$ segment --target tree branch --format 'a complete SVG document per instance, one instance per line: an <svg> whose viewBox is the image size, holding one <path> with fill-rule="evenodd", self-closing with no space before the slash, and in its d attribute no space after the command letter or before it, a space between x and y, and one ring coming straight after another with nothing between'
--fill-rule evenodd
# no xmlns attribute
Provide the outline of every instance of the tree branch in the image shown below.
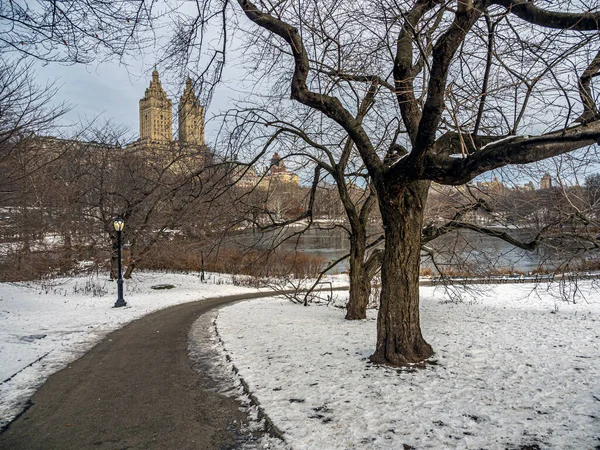
<svg viewBox="0 0 600 450"><path fill-rule="evenodd" d="M494 0L490 2L504 7L523 20L533 24L547 28L576 30L577 31L595 31L599 29L600 13L596 12L569 13L545 10L534 5L534 2L527 0Z"/></svg>
<svg viewBox="0 0 600 450"><path fill-rule="evenodd" d="M488 31L487 40L487 47L486 62L481 91L482 91L477 114L475 123L472 134L477 135L479 130L484 111L485 104L487 96L488 87L490 72L492 64L495 32L495 28L498 22L492 23L488 12L486 10L485 15L485 19Z"/></svg>
<svg viewBox="0 0 600 450"><path fill-rule="evenodd" d="M421 111L414 93L413 54L413 37L414 31L418 23L425 14L428 11L434 6L433 2L421 0L418 0L412 10L405 15L404 25L398 36L396 44L396 52L393 70L396 95L402 116L403 121L413 144L417 135L419 121L421 117Z"/></svg>
<svg viewBox="0 0 600 450"><path fill-rule="evenodd" d="M449 185L458 185L466 183L478 175L488 171L508 165L532 163L563 154L598 143L600 139L600 120L591 123L532 137L512 136L501 138L480 148L468 156L461 158L454 158L450 156L461 152L448 148L435 154L430 152L427 156L422 178Z"/></svg>
<svg viewBox="0 0 600 450"><path fill-rule="evenodd" d="M335 121L344 128L355 143L367 168L372 176L379 176L382 169L382 164L368 136L357 118L353 117L337 98L331 96L310 91L307 85L307 80L310 69L308 56L298 29L285 22L259 10L253 3L247 0L238 0L239 5L250 20L263 28L285 40L290 46L294 60L294 71L291 82L291 97L297 101L321 112Z"/></svg>
<svg viewBox="0 0 600 450"><path fill-rule="evenodd" d="M307 208L303 213L294 218L279 222L274 222L266 226L260 226L259 229L264 232L269 231L273 229L284 227L308 218L309 220L309 227L312 222L313 210L316 192L320 178L320 172L321 168L318 164L315 168L313 181L310 192L309 201Z"/></svg>
<svg viewBox="0 0 600 450"><path fill-rule="evenodd" d="M584 110L582 115L577 120L578 122L585 123L598 119L598 111L591 90L590 86L592 78L597 75L600 70L600 52L598 52L581 76L578 83L579 91Z"/></svg>
<svg viewBox="0 0 600 450"><path fill-rule="evenodd" d="M529 251L535 250L539 245L541 241L541 237L539 233L531 242L524 242L512 237L508 233L501 231L479 226L471 223L453 220L438 228L427 239L423 237L423 244L431 241L442 235L458 229L466 229L474 231L481 234L500 239L516 247Z"/></svg>
<svg viewBox="0 0 600 450"><path fill-rule="evenodd" d="M459 0L459 6L453 22L445 33L441 35L434 47L432 68L428 85L428 93L414 143L413 151L407 158L407 166L418 175L423 165L423 159L427 152L434 144L436 135L444 108L444 102L448 72L454 56L472 26L484 12L478 5L467 5ZM397 171L402 169L397 164Z"/></svg>

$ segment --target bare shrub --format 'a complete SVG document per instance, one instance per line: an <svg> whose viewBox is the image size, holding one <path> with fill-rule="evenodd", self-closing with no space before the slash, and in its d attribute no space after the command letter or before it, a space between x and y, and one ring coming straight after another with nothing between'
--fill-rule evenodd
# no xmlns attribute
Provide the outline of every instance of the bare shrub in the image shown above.
<svg viewBox="0 0 600 450"><path fill-rule="evenodd" d="M12 251L5 254L0 260L0 282L9 282L38 280L49 275L59 276L72 274L75 268L73 262L65 257L64 252L49 251L37 252Z"/></svg>
<svg viewBox="0 0 600 450"><path fill-rule="evenodd" d="M264 251L254 250L245 252L234 248L223 247L213 252L205 251L204 269L211 272L226 273L251 276L257 278L270 278L292 276L297 278L310 277L316 277L324 265L325 259L301 253L292 253L281 251ZM159 270L201 271L202 267L202 251L200 247L183 240L173 240L164 245L158 245L146 254L143 261L139 263L141 268Z"/></svg>

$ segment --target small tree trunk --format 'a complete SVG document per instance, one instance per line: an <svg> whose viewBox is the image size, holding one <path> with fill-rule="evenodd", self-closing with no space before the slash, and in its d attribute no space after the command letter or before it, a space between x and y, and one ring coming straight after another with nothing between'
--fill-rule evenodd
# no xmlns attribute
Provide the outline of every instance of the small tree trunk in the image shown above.
<svg viewBox="0 0 600 450"><path fill-rule="evenodd" d="M134 260L132 259L127 266L127 268L123 276L124 279L130 279L134 270L136 266L136 264Z"/></svg>
<svg viewBox="0 0 600 450"><path fill-rule="evenodd" d="M72 240L70 231L67 230L63 235L64 249L64 258L65 262L70 263L72 259L73 255L72 248Z"/></svg>
<svg viewBox="0 0 600 450"><path fill-rule="evenodd" d="M421 235L424 209L430 182L425 181L416 181L394 190L385 187L379 192L381 213L385 232L385 246L381 270L382 286L377 325L377 347L370 360L375 363L399 366L420 362L432 356L433 350L422 336L420 327L419 306L419 282Z"/></svg>
<svg viewBox="0 0 600 450"><path fill-rule="evenodd" d="M127 268L123 276L124 279L130 279L135 268L136 268L136 264L138 259L138 252L137 239L133 238L130 242L129 250L130 252L129 257L129 261L127 265Z"/></svg>
<svg viewBox="0 0 600 450"><path fill-rule="evenodd" d="M347 310L345 319L349 320L360 320L366 318L366 313L371 287L370 279L365 268L366 233L354 230L350 240L350 272L349 276L350 286L350 293L349 300L346 307Z"/></svg>
<svg viewBox="0 0 600 450"><path fill-rule="evenodd" d="M118 245L117 237L116 233L110 233L111 246L111 250L110 271L110 281L118 279L118 255L117 257Z"/></svg>

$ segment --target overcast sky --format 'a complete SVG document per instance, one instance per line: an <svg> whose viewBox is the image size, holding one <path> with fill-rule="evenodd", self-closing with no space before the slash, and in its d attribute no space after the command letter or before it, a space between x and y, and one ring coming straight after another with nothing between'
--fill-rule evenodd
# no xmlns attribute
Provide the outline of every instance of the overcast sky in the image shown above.
<svg viewBox="0 0 600 450"><path fill-rule="evenodd" d="M144 96L144 92L150 81L153 64L126 67L113 62L105 62L86 65L76 65L66 66L55 64L37 65L37 80L39 84L55 81L60 88L54 102L58 104L64 100L72 106L71 111L61 120L62 124L71 124L86 123L94 119L102 121L112 119L117 124L127 126L136 139L139 135L139 100ZM217 91L206 113L207 125L207 138L209 142L212 129L209 119L213 115L229 107L233 99L239 98L240 93L227 86L231 83L226 82ZM161 82L168 95L172 100L175 112L182 92L183 79L178 83L170 82L161 75Z"/></svg>

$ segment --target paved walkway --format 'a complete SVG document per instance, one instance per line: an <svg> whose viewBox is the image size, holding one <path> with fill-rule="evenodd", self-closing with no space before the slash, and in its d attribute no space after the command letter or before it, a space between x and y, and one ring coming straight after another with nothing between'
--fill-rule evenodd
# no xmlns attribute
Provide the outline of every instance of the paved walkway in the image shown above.
<svg viewBox="0 0 600 450"><path fill-rule="evenodd" d="M188 332L193 322L202 314L216 307L238 300L271 296L275 293L256 293L209 299L176 306L143 317L110 334L84 356L50 377L31 399L32 406L6 429L0 436L0 449L13 450L124 449L199 449L203 450L234 448L240 433L235 425L246 419L235 400L208 390L209 380L191 367L188 357Z"/></svg>

